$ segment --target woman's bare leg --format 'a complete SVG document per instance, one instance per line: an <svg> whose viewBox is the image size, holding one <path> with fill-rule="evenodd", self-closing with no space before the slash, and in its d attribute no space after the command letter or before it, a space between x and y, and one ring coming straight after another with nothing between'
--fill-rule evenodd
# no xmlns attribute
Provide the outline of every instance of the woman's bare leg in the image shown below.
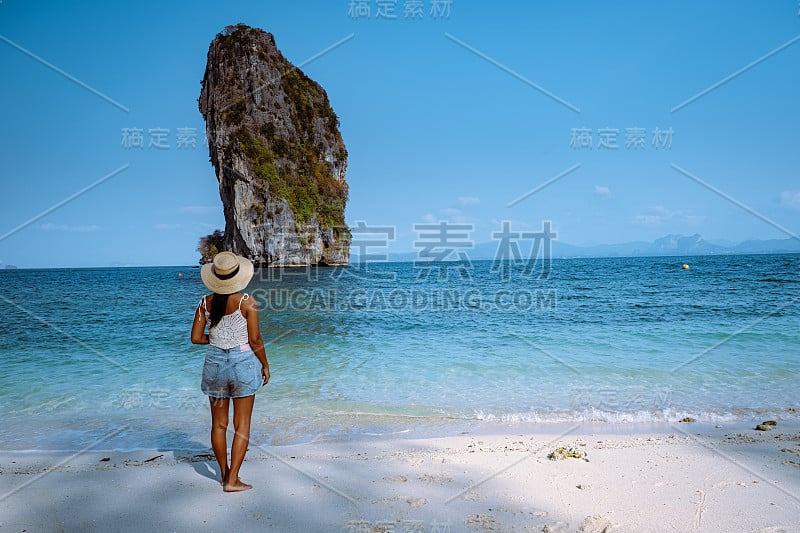
<svg viewBox="0 0 800 533"><path fill-rule="evenodd" d="M238 473L245 456L249 442L251 417L254 403L255 395L251 395L246 397L233 399L234 407L234 428L235 432L231 449L231 462L227 477L224 483L224 490L229 492L236 491L244 491L252 488L252 485L241 482L238 477Z"/></svg>
<svg viewBox="0 0 800 533"><path fill-rule="evenodd" d="M226 435L228 423L229 407L229 399L225 398L221 399L209 397L212 418L211 437L212 448L220 468L221 482L224 486L228 473L227 454L227 444Z"/></svg>

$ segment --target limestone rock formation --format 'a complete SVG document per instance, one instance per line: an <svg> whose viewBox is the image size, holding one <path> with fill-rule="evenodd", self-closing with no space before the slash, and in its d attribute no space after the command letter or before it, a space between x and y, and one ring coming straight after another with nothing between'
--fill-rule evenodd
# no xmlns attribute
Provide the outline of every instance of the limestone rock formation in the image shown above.
<svg viewBox="0 0 800 533"><path fill-rule="evenodd" d="M335 265L348 263L351 234L343 220L348 188L345 178L347 153L338 128L339 122L322 87L289 62L276 47L273 34L240 24L228 27L213 40L209 48L198 108L205 118L210 157L217 175L225 218L224 245L226 249L249 258L261 266Z"/></svg>

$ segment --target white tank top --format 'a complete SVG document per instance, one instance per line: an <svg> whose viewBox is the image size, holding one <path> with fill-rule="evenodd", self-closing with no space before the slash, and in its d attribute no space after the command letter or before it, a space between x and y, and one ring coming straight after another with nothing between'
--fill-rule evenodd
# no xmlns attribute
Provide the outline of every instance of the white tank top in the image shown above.
<svg viewBox="0 0 800 533"><path fill-rule="evenodd" d="M208 330L209 340L209 344L222 349L230 349L245 344L249 342L247 327L247 322L241 311L241 303L250 297L245 293L240 300L238 308L232 313L223 316L217 324ZM205 313L206 320L210 323L210 313L207 308L205 295L199 304Z"/></svg>

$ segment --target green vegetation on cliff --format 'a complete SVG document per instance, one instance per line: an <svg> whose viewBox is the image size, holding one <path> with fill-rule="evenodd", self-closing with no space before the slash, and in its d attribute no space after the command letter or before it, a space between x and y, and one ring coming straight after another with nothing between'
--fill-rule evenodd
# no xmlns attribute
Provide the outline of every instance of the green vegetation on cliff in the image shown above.
<svg viewBox="0 0 800 533"><path fill-rule="evenodd" d="M277 50L274 58L262 50L257 51L260 61L272 60L280 76L280 88L284 94L284 108L275 100L269 114L263 102L259 108L263 113L248 113L248 105L256 107L241 80L227 80L232 103L221 115L222 121L234 130L225 149L230 153L238 151L245 155L254 173L263 182L263 190L271 197L277 196L287 201L299 226L315 218L321 227L345 228L344 215L348 192L347 182L336 178L330 159L343 163L348 156L338 129L339 121L322 88L279 54ZM263 38L264 32L240 24L228 27L218 37L224 62L234 63L236 59L252 53L254 39ZM291 122L292 130L290 135L285 127L278 129L269 116L279 111L282 123ZM257 204L256 208L263 217L264 206Z"/></svg>
<svg viewBox="0 0 800 533"><path fill-rule="evenodd" d="M347 184L334 178L330 164L315 154L313 145L305 144L289 144L283 141L269 143L260 135L252 135L245 126L236 129L234 136L240 150L244 153L258 177L262 180L269 192L287 201L298 223L306 223L315 215L319 224L324 227L344 227L344 211L347 198ZM276 143L285 153L278 154L274 151Z"/></svg>
<svg viewBox="0 0 800 533"><path fill-rule="evenodd" d="M224 235L222 231L217 228L213 233L200 238L196 249L201 255L199 262L201 264L205 264L213 261L214 256L220 251L224 250Z"/></svg>

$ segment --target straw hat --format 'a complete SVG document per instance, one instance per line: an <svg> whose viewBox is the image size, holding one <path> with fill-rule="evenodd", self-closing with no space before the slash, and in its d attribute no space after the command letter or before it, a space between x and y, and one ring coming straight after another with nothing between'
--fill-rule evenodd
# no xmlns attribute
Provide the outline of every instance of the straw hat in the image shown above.
<svg viewBox="0 0 800 533"><path fill-rule="evenodd" d="M214 256L213 263L204 264L201 269L201 278L206 287L216 294L231 294L244 289L252 278L254 273L253 263L248 259L237 255L231 252L223 251Z"/></svg>

